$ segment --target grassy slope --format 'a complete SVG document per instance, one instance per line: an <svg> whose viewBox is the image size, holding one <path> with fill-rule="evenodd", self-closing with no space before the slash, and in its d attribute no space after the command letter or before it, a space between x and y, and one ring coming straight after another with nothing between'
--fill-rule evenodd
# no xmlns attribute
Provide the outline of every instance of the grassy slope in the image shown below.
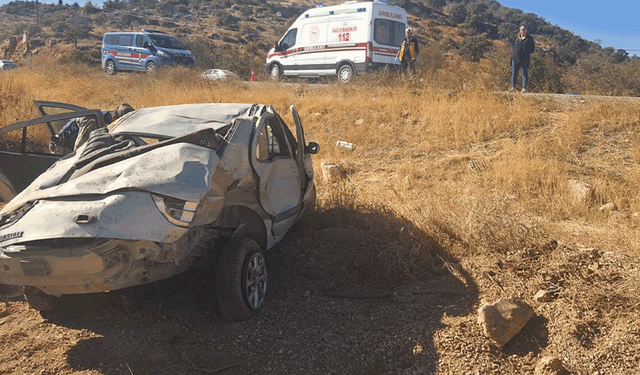
<svg viewBox="0 0 640 375"><path fill-rule="evenodd" d="M589 362L580 363L580 356L597 355L601 342L624 348L632 338L614 339L630 318L638 322L637 274L626 268L627 256L639 256L640 171L640 110L634 101L560 98L528 95L504 96L481 90L446 91L424 82L405 85L383 76L345 86L260 83L215 84L201 79L192 71L177 69L162 71L155 75L125 74L110 77L93 69L62 68L54 70L22 70L0 75L0 125L36 116L30 101L34 99L69 102L91 108L112 108L125 101L135 108L197 102L255 102L272 104L288 123L293 123L287 107L296 104L306 128L307 139L318 142L322 149L313 162L318 179L320 215L309 226L314 229L337 226L348 228L355 235L346 245L337 247L314 241L306 251L309 269L335 287L384 289L411 283L457 268L469 276L484 301L503 295L484 276L486 271L497 272L507 294L530 298L538 289L554 283L563 285L563 304L539 308L538 313L547 317L552 335L548 348L557 352L568 342L573 352L570 362L579 372L590 371ZM340 184L322 181L322 161L337 163L347 176ZM581 256L580 247L598 247L598 266L589 274L585 268L594 261ZM575 198L570 179L590 184L584 199ZM447 322L449 331L474 321L473 313ZM611 356L611 366L621 372L627 364L621 357ZM355 143L351 152L335 147L337 139ZM605 203L614 203L613 211L599 210ZM583 345L584 334L596 344ZM619 257L620 261L606 260L604 254Z"/></svg>

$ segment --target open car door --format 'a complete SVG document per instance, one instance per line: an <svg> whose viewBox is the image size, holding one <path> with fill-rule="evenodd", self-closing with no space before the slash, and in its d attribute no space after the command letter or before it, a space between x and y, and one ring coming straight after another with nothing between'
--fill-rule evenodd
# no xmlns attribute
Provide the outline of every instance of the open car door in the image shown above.
<svg viewBox="0 0 640 375"><path fill-rule="evenodd" d="M258 178L258 187L260 204L267 213L272 216L272 233L276 240L285 234L290 227L295 223L302 209L302 197L300 193L304 182L300 177L300 171L296 158L295 145L287 141L285 126L270 106L258 120L253 132L250 157L252 166Z"/></svg>
<svg viewBox="0 0 640 375"><path fill-rule="evenodd" d="M63 155L52 152L49 147L50 139L55 134L55 127L51 124L65 124L70 121L81 117L90 116L94 117L99 127L104 125L102 112L98 110L84 110L48 115L31 120L20 122L0 128L0 144L2 148L0 152L0 200L7 202L26 187Z"/></svg>

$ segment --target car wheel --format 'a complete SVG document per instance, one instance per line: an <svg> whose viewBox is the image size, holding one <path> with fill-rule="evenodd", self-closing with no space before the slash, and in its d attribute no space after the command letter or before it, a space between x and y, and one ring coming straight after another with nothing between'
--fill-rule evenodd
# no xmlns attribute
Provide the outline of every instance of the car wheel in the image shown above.
<svg viewBox="0 0 640 375"><path fill-rule="evenodd" d="M2 171L0 171L0 201L4 202L8 202L15 197L16 193L14 188L10 181Z"/></svg>
<svg viewBox="0 0 640 375"><path fill-rule="evenodd" d="M271 68L270 69L270 76L273 81L279 81L281 78L282 72L280 66L277 64L272 64Z"/></svg>
<svg viewBox="0 0 640 375"><path fill-rule="evenodd" d="M342 83L349 83L353 76L353 69L349 64L345 64L340 67L338 71L338 80Z"/></svg>
<svg viewBox="0 0 640 375"><path fill-rule="evenodd" d="M148 62L145 67L146 72L149 73L154 73L156 70L156 64L153 62Z"/></svg>
<svg viewBox="0 0 640 375"><path fill-rule="evenodd" d="M236 238L230 240L222 249L216 265L216 290L220 309L224 319L236 321L246 320L257 314L264 304L267 287L267 271L265 259L259 246L254 240L246 238Z"/></svg>
<svg viewBox="0 0 640 375"><path fill-rule="evenodd" d="M114 75L117 74L117 69L114 62L110 60L106 62L105 67L106 72L110 75Z"/></svg>
<svg viewBox="0 0 640 375"><path fill-rule="evenodd" d="M55 309L55 297L46 294L34 287L25 287L23 292L25 300L30 306L32 308L40 312L45 311L50 311Z"/></svg>

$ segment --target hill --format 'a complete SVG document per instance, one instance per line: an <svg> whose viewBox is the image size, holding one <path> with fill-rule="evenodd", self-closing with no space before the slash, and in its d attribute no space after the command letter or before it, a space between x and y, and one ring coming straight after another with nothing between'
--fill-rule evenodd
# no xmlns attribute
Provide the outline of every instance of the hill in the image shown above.
<svg viewBox="0 0 640 375"><path fill-rule="evenodd" d="M314 1L298 0L267 2L249 0L234 2L227 0L200 1L194 0L118 0L105 2L101 9L91 3L67 5L40 4L36 14L35 2L15 1L0 7L0 17L4 26L0 33L0 40L6 40L0 54L4 58L13 58L23 65L61 63L99 66L101 35L107 31L153 28L178 36L195 52L199 69L219 68L231 70L246 78L253 68L261 75L267 50L281 37L293 20L305 10L316 5ZM394 2L408 11L410 25L414 27L423 46L418 69L425 78L447 81L454 87L472 84L494 89L503 89L508 86L510 43L520 24L525 24L537 41L538 51L534 54L530 70L532 90L542 92L576 92L588 94L623 95L640 95L640 59L628 56L627 51L604 48L549 23L536 15L505 7L495 0L399 0ZM28 45L17 45L25 37ZM338 3L331 0L324 5Z"/></svg>

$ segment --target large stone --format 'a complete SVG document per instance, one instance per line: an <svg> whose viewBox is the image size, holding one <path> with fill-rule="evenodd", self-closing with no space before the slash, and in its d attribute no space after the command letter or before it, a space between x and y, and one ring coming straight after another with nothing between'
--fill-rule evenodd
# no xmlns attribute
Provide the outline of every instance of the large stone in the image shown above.
<svg viewBox="0 0 640 375"><path fill-rule="evenodd" d="M535 368L534 373L536 375L558 375L562 374L566 372L561 360L556 357L549 356L547 357L543 357L538 363Z"/></svg>
<svg viewBox="0 0 640 375"><path fill-rule="evenodd" d="M581 181L573 180L568 181L569 186L573 199L577 202L586 202L590 195L592 191L592 187L587 183Z"/></svg>
<svg viewBox="0 0 640 375"><path fill-rule="evenodd" d="M552 300L552 296L550 292L546 290L540 290L535 294L534 299L535 300L539 302L549 302Z"/></svg>
<svg viewBox="0 0 640 375"><path fill-rule="evenodd" d="M508 342L525 326L533 314L533 309L524 302L515 297L509 298L501 299L497 302L493 304L485 304L479 309L478 316L478 323L482 325L485 335L496 343L500 348Z"/></svg>
<svg viewBox="0 0 640 375"><path fill-rule="evenodd" d="M345 172L337 165L333 163L329 162L322 162L321 165L323 176L324 181L328 183L333 183L341 181L345 176Z"/></svg>

